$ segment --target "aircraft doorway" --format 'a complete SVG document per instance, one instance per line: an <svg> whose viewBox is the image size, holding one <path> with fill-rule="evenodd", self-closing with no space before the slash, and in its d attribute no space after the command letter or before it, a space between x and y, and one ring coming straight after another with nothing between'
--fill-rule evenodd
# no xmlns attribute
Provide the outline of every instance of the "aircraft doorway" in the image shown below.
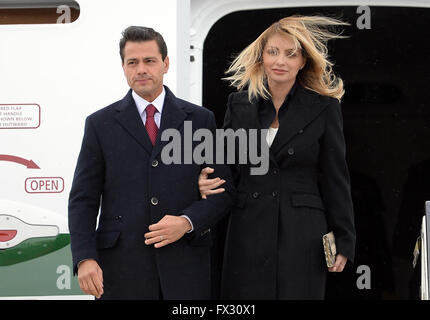
<svg viewBox="0 0 430 320"><path fill-rule="evenodd" d="M351 37L329 43L329 52L335 65L334 71L344 80L346 93L342 101L348 165L350 170L357 234L356 261L341 274L329 274L326 299L419 299L420 265L412 269L413 251L416 239L419 235L425 200L430 200L430 111L429 102L430 65L427 60L430 55L430 46L427 40L430 36L429 21L430 8L394 7L371 7L371 29L358 29L356 22L360 16L356 6L343 7L282 8L233 12L223 17L213 25L206 38L203 50L203 105L214 110L218 126L222 125L228 94L234 90L224 81L220 80L232 59L274 21L293 14L319 14L339 17L351 24L343 34ZM359 266L368 266L371 273L371 288L360 288L357 284Z"/></svg>

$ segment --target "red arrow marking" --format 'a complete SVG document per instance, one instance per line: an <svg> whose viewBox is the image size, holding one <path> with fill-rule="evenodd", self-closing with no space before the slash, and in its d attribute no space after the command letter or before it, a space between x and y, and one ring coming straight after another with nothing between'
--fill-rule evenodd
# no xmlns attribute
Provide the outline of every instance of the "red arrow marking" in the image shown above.
<svg viewBox="0 0 430 320"><path fill-rule="evenodd" d="M7 155L0 155L0 161L5 161L14 162L25 166L30 169L40 169L40 167L31 160L27 160L19 157Z"/></svg>

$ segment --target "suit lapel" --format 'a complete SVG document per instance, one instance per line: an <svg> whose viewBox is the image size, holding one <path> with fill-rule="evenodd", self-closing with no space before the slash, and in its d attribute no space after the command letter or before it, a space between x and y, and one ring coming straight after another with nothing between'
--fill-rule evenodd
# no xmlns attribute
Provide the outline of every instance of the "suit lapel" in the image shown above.
<svg viewBox="0 0 430 320"><path fill-rule="evenodd" d="M161 122L154 147L152 144L145 127L142 121L133 98L131 89L121 102L117 109L119 112L116 116L117 120L124 128L148 153L154 157L158 155L158 154L167 143L167 141L161 141L161 134L164 129L172 128L175 129L179 127L183 123L187 116L187 113L178 106L176 102L176 98L170 90L165 86L166 94L161 118Z"/></svg>
<svg viewBox="0 0 430 320"><path fill-rule="evenodd" d="M161 137L162 133L165 129L175 129L179 128L183 124L187 117L187 112L178 105L177 99L171 91L165 86L166 94L162 113L160 126L152 154L153 158L157 156L168 142L169 141L161 141Z"/></svg>
<svg viewBox="0 0 430 320"><path fill-rule="evenodd" d="M120 104L117 108L118 114L116 115L116 119L120 124L150 155L152 152L152 144L150 140L145 127L142 121L133 98L132 95L132 91L131 88Z"/></svg>
<svg viewBox="0 0 430 320"><path fill-rule="evenodd" d="M318 94L309 91L298 85L297 91L292 97L288 105L288 108L284 116L279 119L280 124L278 132L273 142L271 150L275 156L283 147L289 143L291 139L308 125L312 121L325 109L326 105L321 103Z"/></svg>

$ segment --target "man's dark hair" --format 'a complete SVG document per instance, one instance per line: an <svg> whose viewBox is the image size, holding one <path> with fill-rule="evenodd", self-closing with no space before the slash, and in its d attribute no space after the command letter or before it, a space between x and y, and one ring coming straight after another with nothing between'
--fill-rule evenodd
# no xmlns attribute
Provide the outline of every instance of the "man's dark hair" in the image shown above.
<svg viewBox="0 0 430 320"><path fill-rule="evenodd" d="M131 26L127 28L122 32L122 37L119 44L120 50L120 54L123 64L124 62L124 48L127 41L137 42L154 40L158 43L159 51L162 56L163 62L167 56L167 47L165 42L161 34L157 32L153 29L148 27L136 26Z"/></svg>

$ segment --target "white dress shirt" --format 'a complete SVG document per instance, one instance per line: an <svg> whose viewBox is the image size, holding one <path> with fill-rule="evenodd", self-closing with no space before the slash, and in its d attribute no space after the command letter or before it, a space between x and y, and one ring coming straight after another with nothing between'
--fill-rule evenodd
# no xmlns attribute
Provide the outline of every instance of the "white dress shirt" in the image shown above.
<svg viewBox="0 0 430 320"><path fill-rule="evenodd" d="M154 105L154 106L158 112L157 111L154 115L154 119L156 124L158 128L160 128L162 111L164 103L165 95L165 90L163 86L163 89L160 95L152 102L150 102L139 96L133 89L132 94L132 95L137 107L139 113L142 119L144 125L145 123L146 125L146 113L145 111L147 106L150 104Z"/></svg>

